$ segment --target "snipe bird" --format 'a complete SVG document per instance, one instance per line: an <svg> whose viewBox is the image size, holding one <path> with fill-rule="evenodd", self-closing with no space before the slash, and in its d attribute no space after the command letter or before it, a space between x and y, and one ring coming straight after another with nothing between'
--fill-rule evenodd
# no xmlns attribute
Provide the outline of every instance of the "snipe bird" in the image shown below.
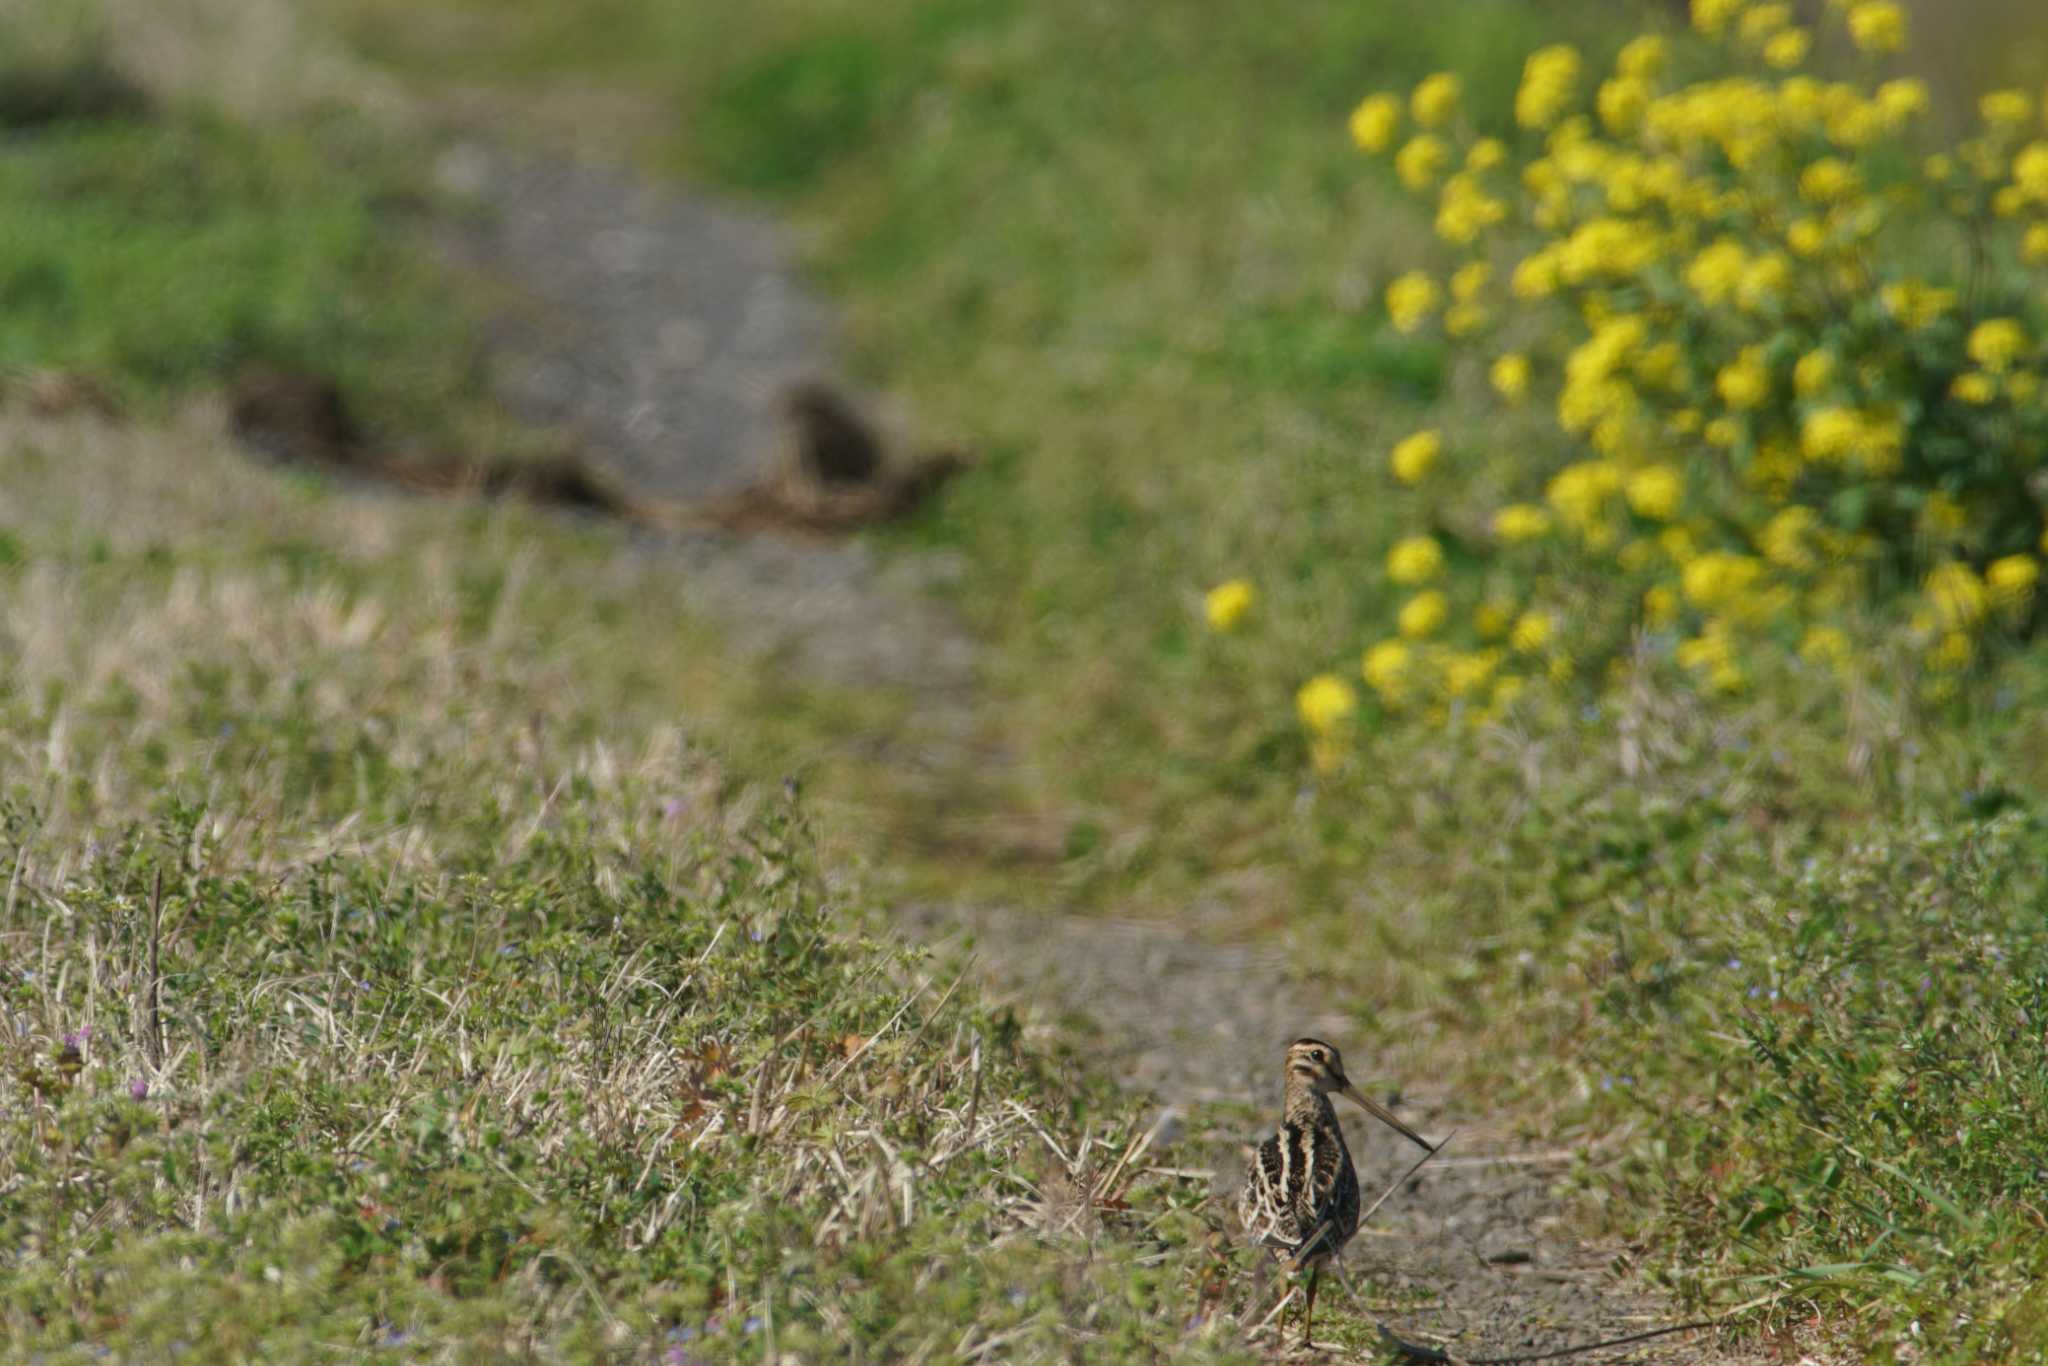
<svg viewBox="0 0 2048 1366"><path fill-rule="evenodd" d="M1429 1152L1435 1148L1383 1107L1360 1093L1348 1080L1338 1049L1323 1041L1305 1036L1289 1044L1286 1056L1283 1118L1277 1132L1262 1143L1246 1176L1239 1203L1240 1219L1255 1245L1270 1248L1291 1274L1307 1268L1309 1276L1303 1315L1303 1345L1311 1345L1311 1320L1320 1271L1356 1233L1361 1209L1359 1182L1329 1095L1342 1095Z"/></svg>

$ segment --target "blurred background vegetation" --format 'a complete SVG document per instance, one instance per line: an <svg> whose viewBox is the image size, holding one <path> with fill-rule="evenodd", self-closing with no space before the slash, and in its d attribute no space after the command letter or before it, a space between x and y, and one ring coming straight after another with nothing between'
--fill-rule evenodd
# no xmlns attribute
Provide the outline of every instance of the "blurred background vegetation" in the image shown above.
<svg viewBox="0 0 2048 1366"><path fill-rule="evenodd" d="M482 513L363 512L317 479L201 468L191 479L258 511L307 500L287 525L100 502L57 463L109 480L160 445L63 447L19 433L0 452L0 591L41 614L10 617L0 674L17 800L40 812L24 865L104 882L129 916L141 889L84 858L168 790L217 783L222 748L278 769L226 805L283 850L368 818L389 868L474 873L546 807L510 770L485 804L461 780L464 741L403 712L413 659L355 679L289 653L242 677L215 659L243 600L333 604L335 642L354 608L432 589L447 647L530 650L504 695L477 703L481 736L520 734L536 698L570 698L572 741L645 744L671 714L737 775L804 775L828 846L864 868L877 898L946 897L1202 922L1287 948L1391 1073L1453 1077L1472 1108L1527 1114L1530 1132L1599 1140L1575 1178L1594 1217L1630 1233L1672 1285L1716 1304L1771 1296L1778 1323L1820 1307L1860 1353L2021 1356L2048 1343L2039 1176L2048 1169L2044 864L2048 670L2027 650L1942 707L1779 679L1714 708L1646 684L1466 736L1389 722L1342 774L1312 778L1292 698L1306 672L1351 662L1404 596L1379 569L1405 524L1383 456L1396 437L1437 422L1512 451L1529 433L1486 403L1480 366L1385 322L1382 289L1428 242L1429 219L1349 143L1344 118L1364 93L1455 70L1477 121L1504 127L1527 52L1571 40L1597 69L1642 22L1679 27L1675 7L1512 1L1112 5L1076 0L768 0L749 6L491 0L10 4L0 14L0 370L75 370L174 435L180 403L253 357L286 358L333 376L376 425L438 441L516 445L482 385L478 304L421 249L435 147L457 130L606 155L768 204L796 225L856 373L977 454L977 467L913 524L874 536L883 555L953 552L968 568L942 590L981 642L985 739L915 782L878 780L847 720L903 701L762 692L715 666L715 629L648 619L632 586L508 607L508 582L577 581L600 529L505 528ZM1928 73L1957 119L1992 79L2042 86L2048 37L2033 5L1929 3L1914 14ZM1201 591L1234 574L1260 584L1256 632L1207 634ZM199 601L176 656L135 651L139 603ZM13 1301L20 1331L61 1336L62 1278ZM1174 1343L1170 1293L1147 1281L1129 1340ZM57 620L108 642L83 662L55 644ZM35 908L10 897L9 945L27 944ZM538 853L515 879L552 887L561 874ZM51 998L44 1042L71 1016ZM566 982L575 1011L605 998Z"/></svg>

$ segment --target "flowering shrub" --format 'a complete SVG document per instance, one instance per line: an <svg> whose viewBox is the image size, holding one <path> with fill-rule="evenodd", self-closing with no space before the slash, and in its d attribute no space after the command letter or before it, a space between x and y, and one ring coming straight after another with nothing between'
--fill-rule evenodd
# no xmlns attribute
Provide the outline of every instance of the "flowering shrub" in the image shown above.
<svg viewBox="0 0 2048 1366"><path fill-rule="evenodd" d="M1805 70L1816 44L1788 4L1693 0L1697 46L1641 35L1601 74L1564 45L1530 55L1513 107L1517 128L1489 137L1461 119L1457 78L1433 74L1406 99L1376 93L1354 111L1349 129L1361 150L1390 154L1400 183L1432 203L1445 261L1400 275L1384 294L1392 325L1485 347L1503 317L1544 343L1485 357L1492 390L1506 406L1548 402L1560 439L1516 465L1514 495L1463 522L1444 475L1460 466L1457 434L1429 429L1400 440L1386 457L1435 534L1404 538L1388 552L1385 575L1410 593L1387 637L1364 651L1362 679L1383 706L1448 721L1492 717L1528 686L1584 674L1643 638L1667 643L1681 673L1710 694L1741 692L1758 662L1775 655L1836 671L1864 668L1877 632L1908 643L1928 693L1947 693L1995 635L2031 626L2043 544L2044 352L2038 306L2048 258L2048 134L2034 98L2021 90L1988 93L1966 138L1939 147L1926 129L1927 89L1887 66L1907 42L1905 11L1891 0L1829 0L1857 79L1827 79ZM1439 536L1457 533L1486 568L1453 583ZM1319 739L1334 708L1302 706Z"/></svg>

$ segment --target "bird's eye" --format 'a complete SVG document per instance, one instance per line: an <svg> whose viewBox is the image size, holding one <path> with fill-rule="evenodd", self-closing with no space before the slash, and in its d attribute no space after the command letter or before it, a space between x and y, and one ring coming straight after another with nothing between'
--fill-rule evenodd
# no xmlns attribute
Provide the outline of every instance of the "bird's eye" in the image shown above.
<svg viewBox="0 0 2048 1366"><path fill-rule="evenodd" d="M1320 1050L1316 1050L1311 1053L1312 1060L1318 1063L1322 1063L1326 1061L1325 1054Z"/></svg>

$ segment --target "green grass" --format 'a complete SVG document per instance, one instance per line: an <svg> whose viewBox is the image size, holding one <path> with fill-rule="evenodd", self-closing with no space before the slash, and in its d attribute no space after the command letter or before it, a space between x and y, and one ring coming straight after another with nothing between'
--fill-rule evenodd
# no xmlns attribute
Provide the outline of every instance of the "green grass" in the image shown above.
<svg viewBox="0 0 2048 1366"><path fill-rule="evenodd" d="M55 369L88 377L119 401L159 411L170 401L219 384L245 362L259 360L327 375L370 429L411 440L516 447L518 439L485 396L475 307L426 249L420 230L434 197L421 170L421 145L344 110L300 111L253 125L191 100L157 103L112 62L90 6L38 28L32 7L8 21L9 53L0 60L0 149L0 375Z"/></svg>
<svg viewBox="0 0 2048 1366"><path fill-rule="evenodd" d="M2048 1168L2048 1137L2039 1120L2048 1089L2039 1043L2048 996L2048 890L2040 879L2048 833L2033 805L1998 818L1902 821L1867 832L1859 848L1807 861L1792 875L1743 868L1687 903L1659 897L1638 911L1639 935L1685 941L1689 951L1631 967L1601 985L1600 1001L1610 1023L1605 1065L1628 1077L1647 1113L1675 1106L1684 1120L1659 1126L1664 1151L1639 1153L1630 1184L1644 1202L1685 1233L1695 1255L1681 1275L1695 1286L1726 1277L1833 1307L1863 1308L1873 1349L1905 1352L1924 1339L1949 1359L2037 1354L2044 1344L2041 1173Z"/></svg>
<svg viewBox="0 0 2048 1366"><path fill-rule="evenodd" d="M1592 19L1561 5L1310 4L1277 16L1244 7L791 0L740 10L617 0L598 6L328 0L337 30L427 92L449 73L547 139L597 127L644 165L712 177L799 219L860 369L983 460L889 546L961 551L970 568L949 592L986 642L987 725L1014 763L907 787L849 759L848 721L898 704L801 688L752 699L701 627L653 615L674 593L579 537L489 517L365 509L310 486L201 470L108 506L50 473L72 459L12 451L38 518L0 527L20 655L4 694L39 882L102 920L64 945L73 1000L39 1008L30 1064L47 1074L90 1002L132 999L134 917L157 866L190 898L164 791L219 812L223 887L254 886L306 924L321 888L380 887L421 909L420 982L384 986L395 1018L519 1036L494 948L519 933L603 935L583 970L544 985L574 1044L545 1061L565 1086L601 1080L611 995L790 890L704 912L697 887L770 818L667 724L675 715L751 772L815 764L827 845L914 889L1173 913L1197 898L1297 947L1390 1074L1455 1077L1466 1104L1586 1141L1585 1200L1682 1293L1783 1326L1819 1310L1846 1354L2026 1358L2048 1343L2037 1291L2042 1147L2040 807L2048 761L2041 666L2025 654L1950 711L1909 712L1886 687L1844 695L1794 671L1762 678L1744 703L1708 712L1670 690L1655 659L1597 704L1532 710L1508 731L1450 738L1368 715L1361 762L1328 784L1308 784L1290 694L1316 668L1350 668L1397 598L1377 567L1403 521L1382 468L1390 440L1428 422L1474 433L1471 505L1514 483L1529 428L1488 416L1471 363L1388 335L1374 301L1428 231L1342 136L1357 96L1453 65L1483 118L1497 121L1524 50ZM414 1322L472 1344L510 1315L547 1343L588 1344L617 1317L636 1346L671 1328L775 1315L792 1344L820 1325L891 1356L968 1331L971 1306L926 1302L901 1258L962 1259L938 1213L805 1266L803 1302L763 1268L804 1244L757 1196L809 1160L800 1148L746 1154L760 1180L670 1224L673 1298L581 1225L645 1212L621 1178L576 1173L564 1146L530 1154L529 1192L484 1173L455 1309L409 1247L429 1209L408 1207L392 1263L334 1270L270 1250L353 1217L326 1188L283 1181L238 1276L298 1275L345 1336ZM286 944L209 890L228 997L273 1062L355 1075L319 1034L340 959L384 951L333 935ZM1167 1281L1120 1260L1083 1274L1027 1236L1004 1250L1066 1299L1119 1306L1109 1339L1029 1338L1102 1353L1185 1350ZM788 1026L739 1023L876 959L838 936L743 999L650 1007L691 1037L731 1020L745 1062L831 1068L828 1039L768 1047ZM903 1059L908 1085L957 1102L962 1040L1000 1032L960 1003ZM54 1102L74 1127L121 1109L136 1044L97 1033L82 1082ZM1241 572L1264 594L1252 629L1221 640L1200 630L1199 591ZM241 512L182 525L149 499L231 478ZM1087 1088L1014 1061L1015 1091L1085 1125ZM503 1250L553 1218L601 1293L576 1301L571 1264ZM119 1210L95 1223L162 1278L170 1233ZM848 1033L894 1011L918 965L847 991ZM688 859L650 813L682 794L716 826ZM1195 1228L1162 1190L1149 1234L1184 1271ZM379 1132L379 1163L460 1174L409 1131ZM468 1076L427 1029L417 1111ZM997 1228L1001 1199L965 1176L940 1209ZM1003 825L1055 832L1034 860L1013 859ZM31 1331L54 1336L97 1321L48 1313ZM826 1096L816 1123L854 1125Z"/></svg>

